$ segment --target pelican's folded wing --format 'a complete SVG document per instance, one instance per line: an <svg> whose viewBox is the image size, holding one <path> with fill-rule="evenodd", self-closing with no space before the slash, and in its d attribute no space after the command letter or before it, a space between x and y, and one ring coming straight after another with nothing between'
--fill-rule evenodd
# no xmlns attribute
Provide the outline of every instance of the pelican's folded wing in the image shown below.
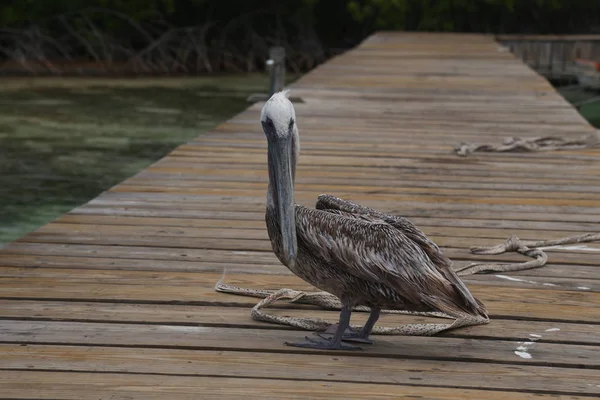
<svg viewBox="0 0 600 400"><path fill-rule="evenodd" d="M452 264L451 260L442 253L438 246L410 221L404 217L387 214L371 208L326 194L322 194L317 198L316 208L324 210L338 210L359 215L368 215L379 218L383 220L394 227L399 230L422 248L433 262L440 267L446 266L450 268Z"/></svg>
<svg viewBox="0 0 600 400"><path fill-rule="evenodd" d="M362 279L383 284L391 288L410 301L437 309L454 315L458 313L485 314L481 304L475 301L459 278L456 282L446 276L432 261L420 246L399 230L377 217L358 214L351 216L347 212L338 210L320 210L298 207L296 215L297 236L299 243L323 262L333 267ZM457 283L461 288L456 287Z"/></svg>

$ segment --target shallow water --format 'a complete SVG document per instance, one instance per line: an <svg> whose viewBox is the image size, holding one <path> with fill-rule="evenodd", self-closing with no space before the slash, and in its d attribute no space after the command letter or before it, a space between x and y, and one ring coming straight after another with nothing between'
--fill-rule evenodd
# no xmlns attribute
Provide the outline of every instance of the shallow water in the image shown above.
<svg viewBox="0 0 600 400"><path fill-rule="evenodd" d="M175 147L190 140L249 107L246 97L253 92L265 92L269 79L264 75L253 74L203 78L144 80L70 79L9 82L0 93L0 245L20 237L93 198L164 156Z"/></svg>
<svg viewBox="0 0 600 400"><path fill-rule="evenodd" d="M579 87L568 86L560 87L555 88L566 100L575 105L590 100L597 100L586 104L582 104L579 110L582 116L588 120L591 124L600 129L600 91L587 90Z"/></svg>

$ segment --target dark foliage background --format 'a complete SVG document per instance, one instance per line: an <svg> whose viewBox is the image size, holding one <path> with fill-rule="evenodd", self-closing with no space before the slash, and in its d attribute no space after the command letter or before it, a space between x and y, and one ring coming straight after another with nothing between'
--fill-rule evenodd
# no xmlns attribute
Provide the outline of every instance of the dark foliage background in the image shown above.
<svg viewBox="0 0 600 400"><path fill-rule="evenodd" d="M297 72L310 69L333 54L353 46L375 30L448 31L496 33L526 33L547 34L600 33L600 0L310 0L5 0L0 7L0 56L3 60L2 70L6 73L49 74L81 73L184 74L223 71L250 71L262 69L270 46L281 45L286 47L289 69Z"/></svg>

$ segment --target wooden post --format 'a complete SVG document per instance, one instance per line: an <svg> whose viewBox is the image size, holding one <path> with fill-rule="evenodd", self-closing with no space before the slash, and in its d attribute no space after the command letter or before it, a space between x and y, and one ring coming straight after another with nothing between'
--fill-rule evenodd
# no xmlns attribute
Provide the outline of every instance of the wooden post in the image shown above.
<svg viewBox="0 0 600 400"><path fill-rule="evenodd" d="M269 56L270 58L267 62L267 64L270 68L270 77L269 96L273 95L276 92L280 91L284 88L285 80L285 49L282 47L273 47L269 49Z"/></svg>
<svg viewBox="0 0 600 400"><path fill-rule="evenodd" d="M549 70L549 74L550 78L554 78L554 52L556 47L555 45L555 41L550 41L548 45L548 56Z"/></svg>
<svg viewBox="0 0 600 400"><path fill-rule="evenodd" d="M268 100L273 94L282 90L285 85L285 49L282 47L273 47L269 49L269 58L266 62L266 68L269 74L269 87L268 94L262 93L255 93L250 95L247 99L248 102L264 101ZM290 101L301 103L303 102L302 98L290 96Z"/></svg>

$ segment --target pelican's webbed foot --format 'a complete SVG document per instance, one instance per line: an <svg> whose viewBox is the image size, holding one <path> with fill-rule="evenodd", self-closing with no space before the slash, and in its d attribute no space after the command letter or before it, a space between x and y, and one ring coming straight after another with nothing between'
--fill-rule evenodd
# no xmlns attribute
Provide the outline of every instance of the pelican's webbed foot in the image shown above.
<svg viewBox="0 0 600 400"><path fill-rule="evenodd" d="M320 339L316 339L305 337L304 341L296 343L285 342L285 345L306 348L310 348L330 350L363 350L359 347L343 343L342 340L343 335L347 330L349 326L351 313L351 308L349 304L344 304L341 309L339 322L335 327L335 333L332 338L327 338L321 337Z"/></svg>
<svg viewBox="0 0 600 400"><path fill-rule="evenodd" d="M336 335L341 334L341 340L348 342L355 342L369 344L375 343L369 337L376 322L379 318L380 314L380 309L376 307L371 307L370 315L360 332L355 332L349 329L349 324L347 324L345 329L340 333L340 324L332 325L322 333L315 333L319 336L326 339L333 337L331 336L322 336L325 335Z"/></svg>
<svg viewBox="0 0 600 400"><path fill-rule="evenodd" d="M355 332L347 328L342 335L342 341L351 342L361 343L366 344L373 344L374 342L373 340L369 339L369 337L364 335L363 332ZM337 329L337 324L331 325L328 329L322 332L315 332L314 334L324 339L328 340L332 339Z"/></svg>
<svg viewBox="0 0 600 400"><path fill-rule="evenodd" d="M307 336L304 341L294 343L290 342L284 342L285 345L304 348L310 348L328 350L362 350L362 348L355 346L343 343L341 341L337 343L333 340L326 338L318 339L314 339Z"/></svg>

